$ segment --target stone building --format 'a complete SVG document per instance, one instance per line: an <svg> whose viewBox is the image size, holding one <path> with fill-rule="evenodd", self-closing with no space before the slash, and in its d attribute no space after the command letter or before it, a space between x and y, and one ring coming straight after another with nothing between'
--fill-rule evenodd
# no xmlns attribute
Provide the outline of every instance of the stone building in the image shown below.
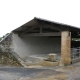
<svg viewBox="0 0 80 80"><path fill-rule="evenodd" d="M60 23L50 21L39 18L35 18L21 26L14 30L5 38L0 42L0 46L2 50L2 51L7 52L9 52L13 54L21 63L21 64L25 65L36 64L40 64L40 65L45 63L47 65L46 63L53 64L53 66L55 62L58 62L58 65L62 63L62 64L66 65L71 63L76 62L80 60L79 53L79 49L80 45L76 46L75 45L71 46L72 40L71 42L72 38L79 38L80 36L80 28L79 28L72 26ZM52 62L47 60L47 55L49 54L58 54L55 56L57 56L56 60ZM75 50L76 48L76 52L74 52ZM74 46L74 50L73 48Z"/></svg>

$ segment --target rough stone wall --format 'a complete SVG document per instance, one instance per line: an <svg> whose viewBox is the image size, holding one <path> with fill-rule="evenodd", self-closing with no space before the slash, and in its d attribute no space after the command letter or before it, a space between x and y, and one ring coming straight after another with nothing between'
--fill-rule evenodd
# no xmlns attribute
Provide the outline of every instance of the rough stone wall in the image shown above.
<svg viewBox="0 0 80 80"><path fill-rule="evenodd" d="M11 32L8 36L3 39L0 43L0 48L2 52L13 52L13 43L12 38L12 34Z"/></svg>
<svg viewBox="0 0 80 80"><path fill-rule="evenodd" d="M0 52L0 65L5 65L18 66L22 66L19 62L11 53L5 52Z"/></svg>
<svg viewBox="0 0 80 80"><path fill-rule="evenodd" d="M21 65L17 58L13 55L14 53L13 40L12 35L14 34L11 33L5 37L0 43L0 64L11 65L17 66L21 66Z"/></svg>

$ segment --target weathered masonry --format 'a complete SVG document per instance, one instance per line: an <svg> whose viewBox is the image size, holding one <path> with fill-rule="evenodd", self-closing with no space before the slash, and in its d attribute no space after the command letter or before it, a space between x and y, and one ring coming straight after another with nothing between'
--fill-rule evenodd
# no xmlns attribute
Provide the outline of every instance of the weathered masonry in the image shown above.
<svg viewBox="0 0 80 80"><path fill-rule="evenodd" d="M20 61L20 58L23 62L21 63L24 63L28 65L33 64L44 64L44 62L47 66L49 62L49 65L54 65L55 62L59 62L55 64L57 64L57 65L61 64L61 63L65 65L70 64L76 62L80 60L79 58L80 58L79 54L80 52L80 45L75 46L76 42L75 41L75 45L74 43L73 45L72 38L79 38L80 36L80 29L76 27L68 25L55 22L48 21L43 19L37 18L35 18L25 24L19 27L11 32L11 41L12 51L13 55L17 56L16 59L17 57ZM49 54L53 56L54 53L55 55L56 53L57 57L55 61L49 61L47 58L48 55L49 57ZM1 45L2 47L2 43L1 41Z"/></svg>

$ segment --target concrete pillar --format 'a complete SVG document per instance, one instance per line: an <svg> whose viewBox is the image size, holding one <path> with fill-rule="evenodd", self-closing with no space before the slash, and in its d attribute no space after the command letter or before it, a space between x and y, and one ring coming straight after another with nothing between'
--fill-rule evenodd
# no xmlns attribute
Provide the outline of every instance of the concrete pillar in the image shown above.
<svg viewBox="0 0 80 80"><path fill-rule="evenodd" d="M71 52L70 53L71 47L71 35L69 31L62 31L61 34L61 62L65 65L66 65L70 64L71 60L70 54Z"/></svg>

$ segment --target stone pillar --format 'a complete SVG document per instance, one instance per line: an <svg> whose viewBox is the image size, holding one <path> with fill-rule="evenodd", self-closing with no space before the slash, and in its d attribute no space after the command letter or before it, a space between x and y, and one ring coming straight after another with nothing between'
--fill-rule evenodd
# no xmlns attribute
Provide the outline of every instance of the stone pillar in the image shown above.
<svg viewBox="0 0 80 80"><path fill-rule="evenodd" d="M70 54L71 52L70 53L71 47L71 33L68 31L62 31L61 34L61 62L65 65L66 65L70 64L71 60Z"/></svg>

